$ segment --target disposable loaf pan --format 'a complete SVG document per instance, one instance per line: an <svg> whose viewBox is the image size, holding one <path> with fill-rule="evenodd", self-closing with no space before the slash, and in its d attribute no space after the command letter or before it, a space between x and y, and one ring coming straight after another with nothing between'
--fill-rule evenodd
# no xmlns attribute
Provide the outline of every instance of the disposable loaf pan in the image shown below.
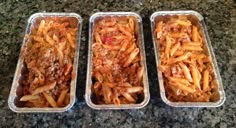
<svg viewBox="0 0 236 128"><path fill-rule="evenodd" d="M225 93L223 87L222 81L220 75L215 57L211 43L206 27L203 16L198 13L199 12L191 11L160 11L152 14L150 18L151 24L152 35L154 48L156 61L157 66L157 68L160 62L159 57L160 59L158 47L158 43L155 32L155 28L156 24L160 21L166 21L172 17L175 17L181 15L186 15L190 21L194 24L199 28L203 35L203 42L205 42L209 55L212 60L211 60L214 73L216 81L218 86L219 96L217 101L213 102L173 102L169 100L166 96L162 72L158 70L158 77L160 90L160 94L163 101L167 104L174 107L216 107L220 106L224 103L225 99Z"/></svg>
<svg viewBox="0 0 236 128"><path fill-rule="evenodd" d="M45 112L63 112L68 110L72 107L75 102L76 96L76 81L78 65L79 57L80 38L82 25L82 20L81 16L75 13L35 13L28 19L28 23L26 28L25 35L21 49L21 52L18 61L11 89L8 101L8 105L11 110L18 113L26 113ZM68 105L64 107L50 108L49 107L45 108L38 108L24 107L20 101L19 100L21 97L23 93L23 88L21 84L20 86L20 82L22 78L22 73L25 68L24 63L24 56L21 56L23 52L24 47L27 46L27 35L31 33L31 29L33 26L39 24L36 22L42 19L46 18L48 17L54 17L58 18L62 17L71 18L76 21L78 31L77 32L76 46L75 51L73 63L73 67L72 74L76 76L71 80L70 87L70 101Z"/></svg>
<svg viewBox="0 0 236 128"><path fill-rule="evenodd" d="M99 12L94 14L90 17L89 30L89 44L88 59L87 72L86 91L85 98L86 102L91 108L96 109L132 109L143 108L148 102L150 98L149 88L147 71L146 62L145 50L144 45L143 32L142 23L142 19L138 14L131 12ZM144 86L143 95L144 95L140 102L136 104L123 104L119 105L109 104L97 104L94 102L94 98L92 90L93 82L92 84L92 79L93 59L93 50L92 45L94 41L94 36L93 38L94 32L94 27L99 19L105 18L108 17L123 17L130 16L135 18L135 34L136 42L139 47L142 60L141 59L141 64L144 68L143 79L143 88Z"/></svg>

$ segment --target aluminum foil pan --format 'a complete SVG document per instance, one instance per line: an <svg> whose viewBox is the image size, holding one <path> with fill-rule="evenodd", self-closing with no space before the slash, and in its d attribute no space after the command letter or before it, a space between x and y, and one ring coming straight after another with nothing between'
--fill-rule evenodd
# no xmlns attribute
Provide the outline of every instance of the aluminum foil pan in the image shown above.
<svg viewBox="0 0 236 128"><path fill-rule="evenodd" d="M217 101L215 102L173 102L167 99L163 82L163 77L161 71L157 71L158 73L158 77L160 89L160 94L163 101L167 104L174 107L216 107L220 106L224 103L225 99L225 93L223 87L222 81L220 75L215 57L211 43L206 27L203 16L198 13L199 12L191 11L160 11L152 14L150 18L151 24L151 28L152 32L153 42L155 53L156 63L158 68L159 62L159 58L158 43L156 39L156 37L154 33L155 27L157 22L163 20L161 21L165 20L164 21L171 17L179 15L187 15L191 21L191 22L196 23L201 30L203 34L204 42L205 40L208 51L209 54L212 59L212 64L214 72L218 87L219 95L219 97Z"/></svg>
<svg viewBox="0 0 236 128"><path fill-rule="evenodd" d="M33 26L37 19L48 17L62 17L75 18L77 21L78 26L77 39L76 38L77 42L75 53L72 73L75 74L75 79L72 79L70 86L70 102L66 107L56 108L36 108L22 107L20 100L19 102L20 96L21 96L23 91L23 87L19 84L21 77L21 73L24 68L25 68L23 63L24 61L24 59L22 55L21 57L23 47L26 43L26 37L24 38L23 43L21 48L21 52L19 57L15 73L8 101L8 105L11 110L18 113L23 113L48 112L63 112L68 110L72 107L75 102L76 98L76 81L78 65L79 55L80 40L82 25L82 20L81 16L75 13L35 13L28 19L28 23L26 28L25 35L30 34L31 28Z"/></svg>
<svg viewBox="0 0 236 128"><path fill-rule="evenodd" d="M138 14L131 12L101 12L93 14L90 18L89 31L89 47L88 56L87 73L86 90L85 99L88 106L94 109L132 109L143 108L149 101L150 97L149 88L147 71L146 62L145 50L143 36L142 19ZM141 102L137 104L121 104L120 106L112 104L105 104L103 105L99 104L95 104L93 101L92 84L92 72L93 62L92 64L93 57L93 53L92 44L94 39L93 36L93 30L97 20L103 18L107 17L111 17L113 16L121 16L119 17L127 16L131 16L137 19L135 24L136 26L135 34L140 50L140 54L142 58L141 64L144 66L144 70L143 81L144 89L143 94L144 94L143 98Z"/></svg>

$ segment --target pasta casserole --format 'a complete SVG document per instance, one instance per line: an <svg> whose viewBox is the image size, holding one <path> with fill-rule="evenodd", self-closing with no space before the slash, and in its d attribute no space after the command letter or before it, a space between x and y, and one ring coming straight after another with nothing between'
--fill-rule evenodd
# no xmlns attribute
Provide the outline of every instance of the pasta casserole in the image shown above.
<svg viewBox="0 0 236 128"><path fill-rule="evenodd" d="M76 41L77 33L78 25L77 27L78 22L75 18L61 17L44 17L36 20L36 22L32 25L30 35L29 33L26 37L27 42L23 49L23 53L24 63L26 70L23 74L23 79L22 83L23 89L23 95L20 99L21 102L23 102L25 107L63 107L68 105L70 101L70 84L71 80L75 77L72 72L74 58L76 46L77 46Z"/></svg>
<svg viewBox="0 0 236 128"><path fill-rule="evenodd" d="M135 35L136 29L135 18L131 16L108 16L100 19L96 21L94 25L93 36L94 40L92 46L93 57L92 61L93 65L92 74L92 80L93 84L92 89L95 95L95 104L113 104L117 105L124 104L130 104L139 103L141 98L143 95L143 76L144 68L141 64L141 59L139 46Z"/></svg>
<svg viewBox="0 0 236 128"><path fill-rule="evenodd" d="M177 102L210 102L217 101L219 96L217 84L213 69L212 64L203 34L198 24L193 22L185 15L179 15L177 16L172 16L167 20L161 20L157 21L155 28L155 34L158 45L159 55L159 62L158 69L162 72L164 84L165 89L167 97L170 101Z"/></svg>

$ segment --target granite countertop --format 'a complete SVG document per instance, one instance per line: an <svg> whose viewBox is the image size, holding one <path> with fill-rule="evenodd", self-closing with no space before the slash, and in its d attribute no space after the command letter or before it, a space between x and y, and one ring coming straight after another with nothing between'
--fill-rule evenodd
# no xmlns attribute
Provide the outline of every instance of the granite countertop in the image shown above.
<svg viewBox="0 0 236 128"><path fill-rule="evenodd" d="M116 0L108 0L105 2L96 1L82 0L51 0L46 1L36 0L37 1L26 0L23 2L16 0L1 0L0 5L0 96L0 128L17 127L82 127L122 127L126 128L133 127L219 127L223 128L236 126L236 40L236 0L206 0L202 1L192 0L175 0L171 1L163 0L126 0L123 2ZM69 111L62 113L43 113L33 114L29 113L23 114L18 114L13 112L8 108L7 101L21 45L24 35L27 20L29 16L37 12L74 12L79 14L84 18L81 40L79 67L79 72L77 88L77 99L75 104ZM160 99L155 60L151 34L150 29L150 23L149 18L152 13L161 10L195 10L204 16L207 28L218 64L226 95L226 101L221 107L215 108L174 108L167 105ZM86 105L84 98L85 90L88 38L88 19L94 13L101 11L133 11L138 13L142 16L143 20L144 33L148 72L150 87L151 99L147 106L141 109L133 110L93 110Z"/></svg>

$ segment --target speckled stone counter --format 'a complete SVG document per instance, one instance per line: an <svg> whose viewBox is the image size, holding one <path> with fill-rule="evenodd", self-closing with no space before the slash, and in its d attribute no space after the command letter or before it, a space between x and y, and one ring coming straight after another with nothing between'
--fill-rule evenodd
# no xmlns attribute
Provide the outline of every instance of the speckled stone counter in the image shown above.
<svg viewBox="0 0 236 128"><path fill-rule="evenodd" d="M82 127L86 128L91 127L122 127L126 128L135 127L207 127L236 127L236 0L223 0L219 1L213 0L175 0L171 1L163 0L126 0L123 2L116 0L108 0L104 2L93 0L92 1L86 0L78 1L80 0L37 0L33 1L29 0L25 0L25 3L20 0L1 0L0 5L0 95L0 128L20 127ZM58 113L18 114L13 112L8 108L7 101L21 45L24 35L27 20L29 16L37 12L74 12L80 14L84 20L81 41L78 82L77 87L77 99L75 105L69 111L62 113ZM193 10L197 11L204 16L205 20L216 57L220 71L226 94L226 101L223 106L216 108L174 108L167 105L161 100L159 93L159 88L157 80L156 66L150 28L150 23L149 18L152 13L161 10ZM84 99L86 74L88 39L88 19L94 13L101 11L133 11L139 13L143 19L144 34L150 87L151 98L149 104L144 108L136 110L93 110L87 106Z"/></svg>

